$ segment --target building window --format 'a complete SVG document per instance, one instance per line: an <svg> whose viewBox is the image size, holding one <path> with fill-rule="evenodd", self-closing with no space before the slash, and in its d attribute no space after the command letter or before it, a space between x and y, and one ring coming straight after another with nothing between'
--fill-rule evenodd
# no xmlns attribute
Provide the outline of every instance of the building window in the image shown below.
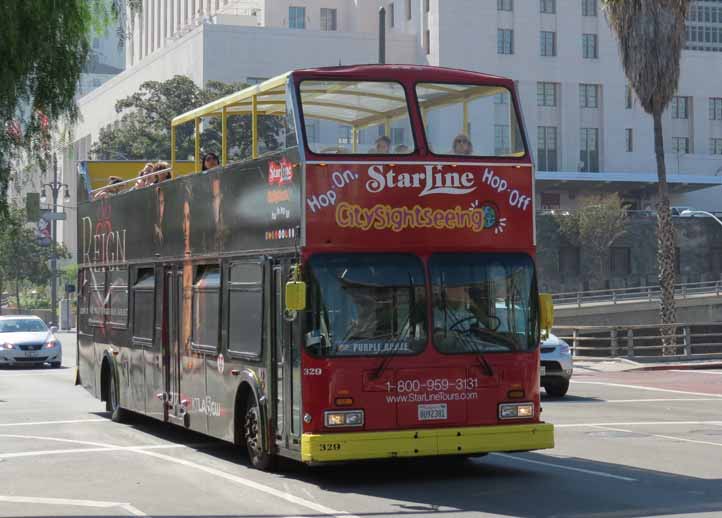
<svg viewBox="0 0 722 518"><path fill-rule="evenodd" d="M537 82L537 105L540 106L554 107L557 105L556 84L551 82Z"/></svg>
<svg viewBox="0 0 722 518"><path fill-rule="evenodd" d="M565 246L559 247L559 273L571 275L579 275L580 271L580 247Z"/></svg>
<svg viewBox="0 0 722 518"><path fill-rule="evenodd" d="M99 39L97 38L93 38L92 43L92 48L95 49L99 49L100 45Z"/></svg>
<svg viewBox="0 0 722 518"><path fill-rule="evenodd" d="M589 84L580 84L580 107L585 108L599 108L599 85Z"/></svg>
<svg viewBox="0 0 722 518"><path fill-rule="evenodd" d="M675 271L677 275L681 274L681 251L680 247L675 247Z"/></svg>
<svg viewBox="0 0 722 518"><path fill-rule="evenodd" d="M689 97L675 96L671 102L670 109L673 119L688 119L689 111L688 112L689 104Z"/></svg>
<svg viewBox="0 0 722 518"><path fill-rule="evenodd" d="M513 30L507 29L498 29L497 36L497 54L513 54Z"/></svg>
<svg viewBox="0 0 722 518"><path fill-rule="evenodd" d="M494 125L495 133L495 155L497 156L508 155L510 152L510 130L509 125Z"/></svg>
<svg viewBox="0 0 722 518"><path fill-rule="evenodd" d="M507 92L501 92L503 93L499 93L494 96L494 104L501 105L505 105L509 104L509 98L510 94Z"/></svg>
<svg viewBox="0 0 722 518"><path fill-rule="evenodd" d="M411 20L412 19L411 4L411 0L406 0L405 4L406 10L406 18L407 20Z"/></svg>
<svg viewBox="0 0 722 518"><path fill-rule="evenodd" d="M306 136L309 143L319 143L320 124L320 120L316 119L306 120L305 128L306 130Z"/></svg>
<svg viewBox="0 0 722 518"><path fill-rule="evenodd" d="M716 276L722 277L722 247L711 247L711 254L707 257L709 257L709 271Z"/></svg>
<svg viewBox="0 0 722 518"><path fill-rule="evenodd" d="M537 138L538 142L537 151L537 168L541 171L554 171L558 170L557 157L557 127L537 127Z"/></svg>
<svg viewBox="0 0 722 518"><path fill-rule="evenodd" d="M340 126L338 129L338 134L337 143L340 145L347 145L352 143L352 128L349 126Z"/></svg>
<svg viewBox="0 0 722 518"><path fill-rule="evenodd" d="M430 0L424 0L424 12L428 13L430 10Z"/></svg>
<svg viewBox="0 0 722 518"><path fill-rule="evenodd" d="M631 272L631 251L629 247L610 247L610 273L613 275L629 275Z"/></svg>
<svg viewBox="0 0 722 518"><path fill-rule="evenodd" d="M633 105L633 94L631 86L627 85L625 88L625 108L628 109L632 109Z"/></svg>
<svg viewBox="0 0 722 518"><path fill-rule="evenodd" d="M298 29L305 29L305 7L298 7L291 6L289 9L289 28Z"/></svg>
<svg viewBox="0 0 722 518"><path fill-rule="evenodd" d="M540 31L540 42L541 56L556 56L556 33L549 31Z"/></svg>
<svg viewBox="0 0 722 518"><path fill-rule="evenodd" d="M597 34L583 34L583 57L586 59L598 59L597 38Z"/></svg>
<svg viewBox="0 0 722 518"><path fill-rule="evenodd" d="M722 155L722 138L711 138L710 141L710 154L715 155Z"/></svg>
<svg viewBox="0 0 722 518"><path fill-rule="evenodd" d="M709 120L722 120L722 98L709 98Z"/></svg>
<svg viewBox="0 0 722 518"><path fill-rule="evenodd" d="M597 17L597 0L582 0L582 16L588 16Z"/></svg>
<svg viewBox="0 0 722 518"><path fill-rule="evenodd" d="M540 0L540 13L555 14L556 12L556 0Z"/></svg>
<svg viewBox="0 0 722 518"><path fill-rule="evenodd" d="M559 209L561 197L559 193L542 192L540 197L541 199L541 208L546 209Z"/></svg>
<svg viewBox="0 0 722 518"><path fill-rule="evenodd" d="M672 137L672 151L676 154L689 154L689 137Z"/></svg>
<svg viewBox="0 0 722 518"><path fill-rule="evenodd" d="M497 10L500 11L513 11L513 0L497 0Z"/></svg>
<svg viewBox="0 0 722 518"><path fill-rule="evenodd" d="M327 8L321 8L320 12L321 30L324 31L337 31L337 9Z"/></svg>
<svg viewBox="0 0 722 518"><path fill-rule="evenodd" d="M430 54L430 30L426 29L424 33L424 47L426 54Z"/></svg>
<svg viewBox="0 0 722 518"><path fill-rule="evenodd" d="M599 172L599 157L598 134L598 128L582 128L580 135L580 170L584 172Z"/></svg>
<svg viewBox="0 0 722 518"><path fill-rule="evenodd" d="M633 152L633 129L631 128L626 128L625 131L625 144L626 152Z"/></svg>
<svg viewBox="0 0 722 518"><path fill-rule="evenodd" d="M389 23L389 27L392 28L395 26L395 17L394 4L393 2L389 4L388 9Z"/></svg>

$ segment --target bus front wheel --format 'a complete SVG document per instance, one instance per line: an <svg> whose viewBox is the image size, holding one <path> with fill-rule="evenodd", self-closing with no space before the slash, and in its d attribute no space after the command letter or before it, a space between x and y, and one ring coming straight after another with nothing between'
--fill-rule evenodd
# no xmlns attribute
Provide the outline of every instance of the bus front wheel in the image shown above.
<svg viewBox="0 0 722 518"><path fill-rule="evenodd" d="M273 469L274 465L274 457L263 450L260 413L255 397L251 394L248 398L246 407L246 411L244 421L244 436L250 462L253 467L265 471L269 471Z"/></svg>

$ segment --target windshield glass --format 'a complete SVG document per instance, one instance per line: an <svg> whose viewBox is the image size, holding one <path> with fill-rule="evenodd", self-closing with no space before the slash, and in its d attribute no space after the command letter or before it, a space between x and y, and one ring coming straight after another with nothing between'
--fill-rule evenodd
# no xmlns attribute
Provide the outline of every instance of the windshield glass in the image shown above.
<svg viewBox="0 0 722 518"><path fill-rule="evenodd" d="M313 256L310 261L309 331L306 336L306 346L315 354L323 356L346 356L408 354L419 352L424 348L427 335L427 321L424 271L421 261L414 256L391 254L330 254Z"/></svg>
<svg viewBox="0 0 722 518"><path fill-rule="evenodd" d="M404 89L400 84L388 82L354 81L303 81L300 86L300 92L306 138L310 150L315 153L326 154L409 154L413 152L414 146Z"/></svg>
<svg viewBox="0 0 722 518"><path fill-rule="evenodd" d="M433 341L438 350L445 353L499 352L532 350L538 342L537 319L537 296L533 263L529 256L521 254L436 254L430 258L430 270L433 298Z"/></svg>
<svg viewBox="0 0 722 518"><path fill-rule="evenodd" d="M46 325L42 321L35 319L9 319L7 320L0 320L0 333L32 332L42 332L47 331Z"/></svg>
<svg viewBox="0 0 722 518"><path fill-rule="evenodd" d="M486 86L451 84L421 83L416 86L416 91L423 118L428 145L434 154L445 155L494 156L520 157L525 155L524 144L510 91L500 86Z"/></svg>

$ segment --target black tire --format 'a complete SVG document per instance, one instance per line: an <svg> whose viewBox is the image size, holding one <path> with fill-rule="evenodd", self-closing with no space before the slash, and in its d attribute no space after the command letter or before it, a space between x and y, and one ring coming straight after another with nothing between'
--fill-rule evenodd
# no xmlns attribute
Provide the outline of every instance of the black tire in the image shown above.
<svg viewBox="0 0 722 518"><path fill-rule="evenodd" d="M248 398L246 406L246 411L243 424L243 434L250 463L255 468L264 471L272 471L275 467L275 456L263 450L262 445L261 424L259 409L255 398L252 393Z"/></svg>
<svg viewBox="0 0 722 518"><path fill-rule="evenodd" d="M109 371L107 393L106 410L111 413L111 420L120 423L125 421L127 417L127 413L124 409L120 407L116 376L112 368Z"/></svg>
<svg viewBox="0 0 722 518"><path fill-rule="evenodd" d="M562 381L551 383L544 385L545 390L548 395L554 397L564 397L567 393L569 388L570 382L567 380L562 380Z"/></svg>
<svg viewBox="0 0 722 518"><path fill-rule="evenodd" d="M52 362L51 364L51 368L60 368L61 366L61 362Z"/></svg>

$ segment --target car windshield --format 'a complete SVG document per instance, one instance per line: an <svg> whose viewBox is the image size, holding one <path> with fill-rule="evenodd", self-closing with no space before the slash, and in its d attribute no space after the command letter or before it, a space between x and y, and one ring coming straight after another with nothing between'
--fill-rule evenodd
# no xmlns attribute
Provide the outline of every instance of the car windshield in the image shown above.
<svg viewBox="0 0 722 518"><path fill-rule="evenodd" d="M38 332L42 332L47 331L47 327L42 321L35 319L8 319L6 320L0 320L0 333Z"/></svg>
<svg viewBox="0 0 722 518"><path fill-rule="evenodd" d="M436 254L430 258L430 270L433 298L433 341L438 350L445 353L499 352L532 350L538 342L537 297L533 262L529 256L521 254Z"/></svg>
<svg viewBox="0 0 722 518"><path fill-rule="evenodd" d="M422 350L426 342L427 332L427 319L424 272L421 261L414 256L391 254L329 254L314 256L310 261L310 308L306 345L312 353L322 356L349 356L372 355L412 354Z"/></svg>

